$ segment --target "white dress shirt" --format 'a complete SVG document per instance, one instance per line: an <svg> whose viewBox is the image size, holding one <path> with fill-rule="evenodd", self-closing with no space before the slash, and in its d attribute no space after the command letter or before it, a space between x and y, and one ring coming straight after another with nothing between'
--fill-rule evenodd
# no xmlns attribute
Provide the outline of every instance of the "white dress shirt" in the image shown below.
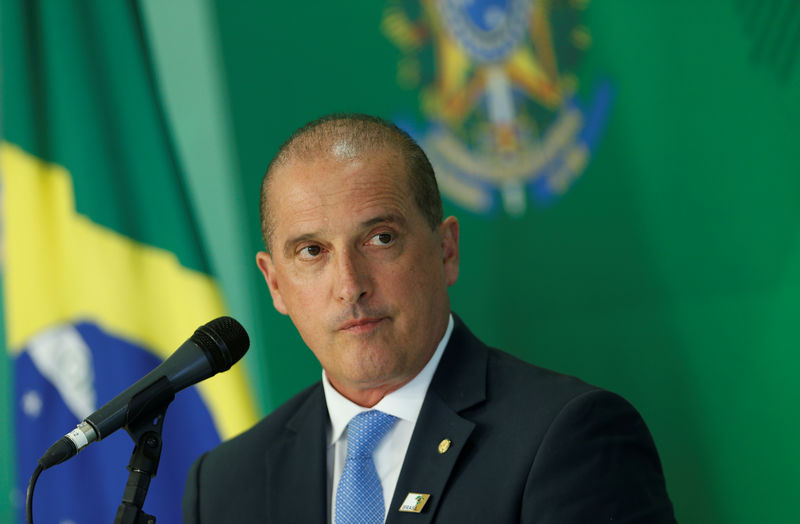
<svg viewBox="0 0 800 524"><path fill-rule="evenodd" d="M323 370L322 381L330 422L328 429L327 467L328 475L328 498L330 522L335 522L335 510L336 492L345 464L347 448L347 425L352 418L363 411L374 409L397 417L397 422L376 447L373 457L377 473L382 485L386 517L417 419L429 385L453 330L454 321L451 314L446 331L435 352L421 372L408 383L399 389L387 395L371 408L362 407L350 401L332 387Z"/></svg>

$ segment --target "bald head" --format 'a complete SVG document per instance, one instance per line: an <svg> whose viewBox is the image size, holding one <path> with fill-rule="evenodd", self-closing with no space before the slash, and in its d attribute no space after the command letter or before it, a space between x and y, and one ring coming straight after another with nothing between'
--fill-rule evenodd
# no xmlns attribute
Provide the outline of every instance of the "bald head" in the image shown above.
<svg viewBox="0 0 800 524"><path fill-rule="evenodd" d="M347 162L383 151L396 151L403 160L409 188L417 205L432 229L437 227L443 220L442 205L433 169L425 153L411 137L392 123L379 118L360 114L333 114L310 122L294 132L280 148L266 170L261 187L260 209L262 232L266 246L269 251L276 217L271 215L270 192L272 176L286 165L296 162L311 162L320 157Z"/></svg>

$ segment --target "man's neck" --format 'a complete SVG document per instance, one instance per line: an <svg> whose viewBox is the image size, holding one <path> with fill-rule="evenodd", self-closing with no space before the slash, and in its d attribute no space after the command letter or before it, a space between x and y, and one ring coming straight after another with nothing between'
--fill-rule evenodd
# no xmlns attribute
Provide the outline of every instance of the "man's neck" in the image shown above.
<svg viewBox="0 0 800 524"><path fill-rule="evenodd" d="M343 396L352 402L360 406L367 408L371 408L387 395L399 389L412 380L415 375L396 383L388 384L367 388L347 387L334 380L331 376L326 373L327 378L333 388Z"/></svg>

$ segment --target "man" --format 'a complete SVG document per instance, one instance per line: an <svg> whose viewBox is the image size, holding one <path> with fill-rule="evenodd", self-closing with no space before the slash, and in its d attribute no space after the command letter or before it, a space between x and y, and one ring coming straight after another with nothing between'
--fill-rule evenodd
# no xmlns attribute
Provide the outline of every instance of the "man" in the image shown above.
<svg viewBox="0 0 800 524"><path fill-rule="evenodd" d="M289 316L323 368L322 381L300 393L247 432L198 459L189 475L183 504L186 522L445 522L522 522L557 523L674 521L657 453L647 428L637 412L622 398L572 378L532 366L482 344L450 310L447 288L455 283L459 269L459 225L455 217L444 218L431 164L414 141L391 123L363 115L334 115L311 122L293 134L273 159L262 182L261 217L267 251L256 256L277 310Z"/></svg>

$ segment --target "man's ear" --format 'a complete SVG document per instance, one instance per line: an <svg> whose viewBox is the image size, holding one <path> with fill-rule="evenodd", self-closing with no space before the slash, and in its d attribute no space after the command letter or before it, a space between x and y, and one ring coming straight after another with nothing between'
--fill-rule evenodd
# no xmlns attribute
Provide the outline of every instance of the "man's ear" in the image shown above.
<svg viewBox="0 0 800 524"><path fill-rule="evenodd" d="M281 296L278 286L276 271L270 254L266 252L262 251L257 253L256 258L257 264L264 277L269 289L275 309L282 314L288 315L288 310L285 305Z"/></svg>
<svg viewBox="0 0 800 524"><path fill-rule="evenodd" d="M459 273L459 224L456 217L450 216L443 221L439 226L439 234L441 242L445 280L447 286L452 286L457 280Z"/></svg>

